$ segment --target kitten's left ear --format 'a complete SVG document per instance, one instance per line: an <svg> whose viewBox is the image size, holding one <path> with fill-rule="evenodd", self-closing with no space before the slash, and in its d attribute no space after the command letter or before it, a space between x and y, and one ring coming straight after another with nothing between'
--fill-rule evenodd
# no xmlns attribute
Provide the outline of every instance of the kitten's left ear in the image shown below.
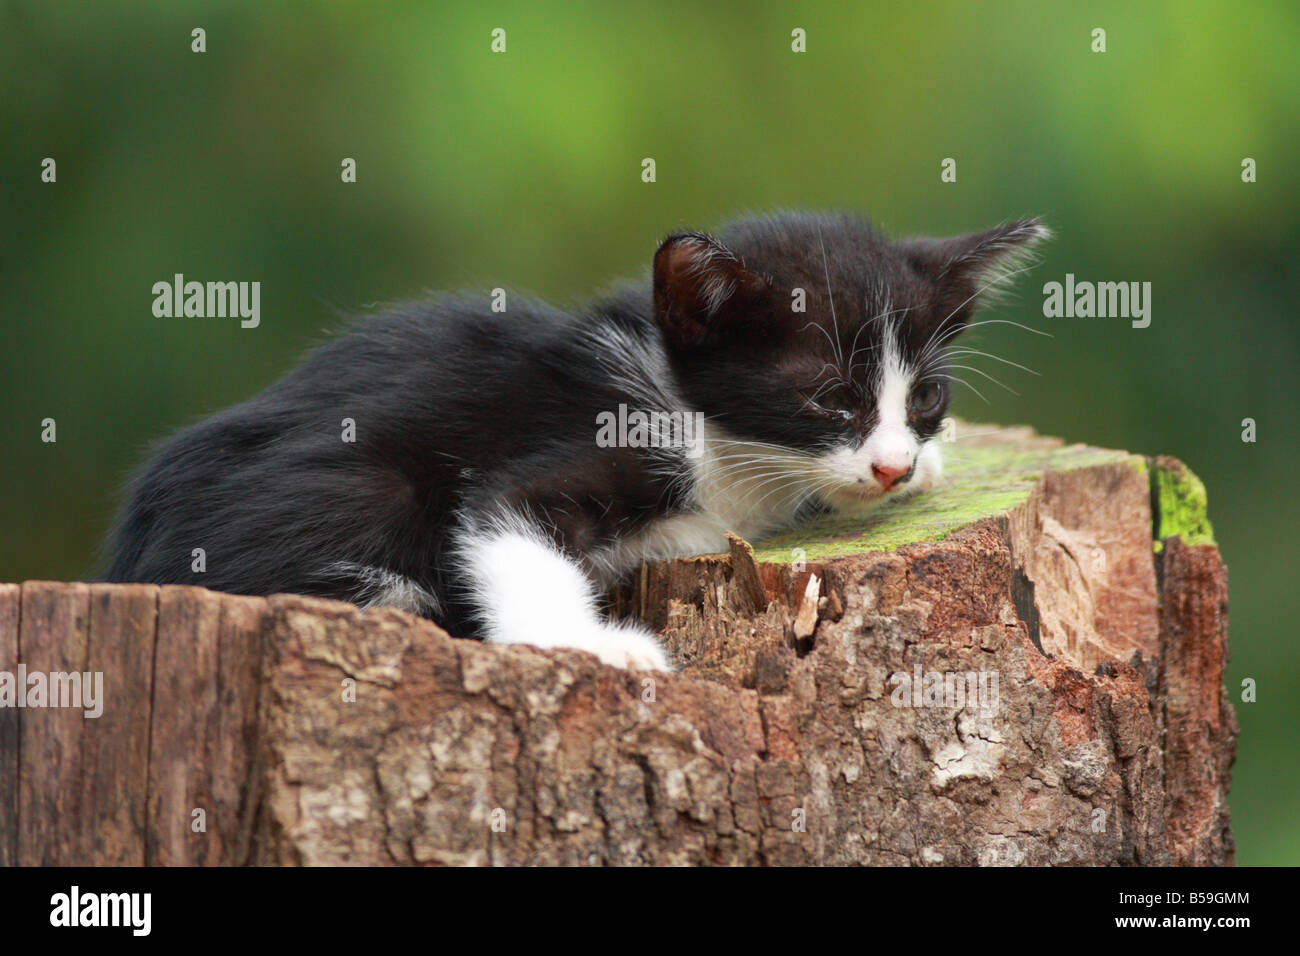
<svg viewBox="0 0 1300 956"><path fill-rule="evenodd" d="M679 348L688 348L702 344L728 325L752 314L762 304L769 286L765 278L747 269L738 257L716 240L704 233L676 233L663 241L655 255L653 271L654 302L659 323L670 345Z"/></svg>
<svg viewBox="0 0 1300 956"><path fill-rule="evenodd" d="M1003 224L983 232L942 239L919 238L900 241L898 245L918 269L931 280L938 290L937 310L944 321L952 319L965 324L981 300L989 299L1022 268L1033 246L1052 234L1038 219L1026 219Z"/></svg>

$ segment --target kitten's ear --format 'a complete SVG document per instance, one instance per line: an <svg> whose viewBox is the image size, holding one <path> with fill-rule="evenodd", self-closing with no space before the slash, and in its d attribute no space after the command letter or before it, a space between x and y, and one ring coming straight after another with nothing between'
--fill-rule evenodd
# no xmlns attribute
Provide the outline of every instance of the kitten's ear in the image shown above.
<svg viewBox="0 0 1300 956"><path fill-rule="evenodd" d="M703 343L725 326L742 318L761 303L768 288L767 280L745 268L739 258L712 237L699 233L677 233L666 238L656 252L653 270L654 302L659 323L670 345L680 348L689 348Z"/></svg>
<svg viewBox="0 0 1300 956"><path fill-rule="evenodd" d="M942 321L952 319L964 324L979 304L993 297L1024 267L1034 245L1052 234L1038 219L1026 219L1003 224L983 232L942 239L917 238L902 241L898 245L918 269L931 280L938 290L936 306Z"/></svg>

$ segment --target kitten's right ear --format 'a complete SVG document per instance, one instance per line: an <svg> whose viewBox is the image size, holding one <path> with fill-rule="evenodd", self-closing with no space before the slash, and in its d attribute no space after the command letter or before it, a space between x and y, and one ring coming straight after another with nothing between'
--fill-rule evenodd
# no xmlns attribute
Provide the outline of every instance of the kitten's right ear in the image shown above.
<svg viewBox="0 0 1300 956"><path fill-rule="evenodd" d="M659 323L670 345L679 348L689 348L704 343L723 327L744 317L759 305L768 287L767 280L747 269L738 257L716 240L702 233L689 232L671 235L663 241L655 255L653 280L654 302Z"/></svg>

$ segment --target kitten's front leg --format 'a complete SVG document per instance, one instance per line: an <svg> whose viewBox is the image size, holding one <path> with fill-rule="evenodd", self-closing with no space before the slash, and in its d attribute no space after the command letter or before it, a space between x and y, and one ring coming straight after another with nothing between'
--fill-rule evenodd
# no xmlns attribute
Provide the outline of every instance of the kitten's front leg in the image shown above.
<svg viewBox="0 0 1300 956"><path fill-rule="evenodd" d="M522 643L542 647L569 647L588 651L612 666L650 670L672 670L661 646L651 632L637 625L603 622L597 610L596 589L582 569L568 557L541 531L522 519L506 522L498 521L462 534L459 550L471 593L488 641L506 644Z"/></svg>

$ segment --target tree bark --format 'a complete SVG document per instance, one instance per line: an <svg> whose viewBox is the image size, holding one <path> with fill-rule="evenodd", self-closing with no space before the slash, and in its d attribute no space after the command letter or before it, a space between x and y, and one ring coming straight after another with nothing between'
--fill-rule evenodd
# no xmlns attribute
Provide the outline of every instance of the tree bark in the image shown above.
<svg viewBox="0 0 1300 956"><path fill-rule="evenodd" d="M1238 729L1222 683L1226 654L1226 577L1204 515L1204 489L1178 462L1073 446L1006 428L956 442L949 484L865 519L830 518L755 548L734 537L729 552L644 566L636 582L610 595L615 614L640 617L659 630L682 668L675 674L620 672L579 651L490 646L452 638L435 625L400 612L285 595L262 600L194 588L35 582L0 586L0 670L103 672L103 716L88 719L79 708L0 706L0 864L526 864L1213 865L1233 862L1226 797Z"/></svg>

